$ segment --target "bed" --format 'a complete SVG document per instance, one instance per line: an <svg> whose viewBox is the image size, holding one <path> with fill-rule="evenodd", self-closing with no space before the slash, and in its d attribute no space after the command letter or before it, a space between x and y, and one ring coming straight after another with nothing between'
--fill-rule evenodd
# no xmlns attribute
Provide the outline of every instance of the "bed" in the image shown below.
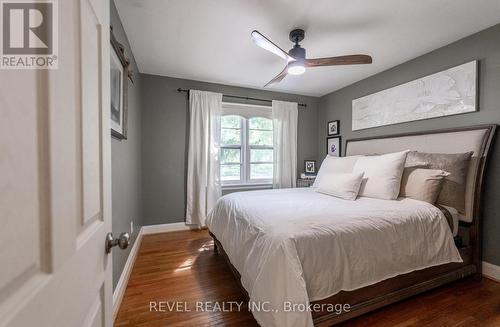
<svg viewBox="0 0 500 327"><path fill-rule="evenodd" d="M449 223L441 209L425 202L410 199L384 200L360 197L355 201L348 201L315 192L308 188L234 193L221 198L207 220L207 225L217 248L224 257L251 303L255 319L263 326L328 326L345 320L453 280L481 272L480 223L480 196L488 151L495 131L494 125L472 127L347 141L346 155L382 154L408 149L426 152L445 153L474 152L467 179L465 211L460 223L465 242L457 249Z"/></svg>

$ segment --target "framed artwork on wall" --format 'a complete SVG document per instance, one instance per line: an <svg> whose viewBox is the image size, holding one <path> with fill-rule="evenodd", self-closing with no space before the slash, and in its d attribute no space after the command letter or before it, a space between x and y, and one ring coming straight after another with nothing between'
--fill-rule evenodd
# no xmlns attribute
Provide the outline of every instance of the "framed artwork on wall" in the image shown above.
<svg viewBox="0 0 500 327"><path fill-rule="evenodd" d="M340 127L339 124L340 124L339 120L335 120L327 123L327 135L330 136L334 135L338 135L340 131L339 128Z"/></svg>
<svg viewBox="0 0 500 327"><path fill-rule="evenodd" d="M130 65L129 60L125 57L123 45L118 42L114 36L111 28L110 42L111 40L110 59L110 115L111 135L116 138L122 140L127 138L128 108L128 96L127 94L128 86L127 82L129 77L132 82L132 75L128 65Z"/></svg>
<svg viewBox="0 0 500 327"><path fill-rule="evenodd" d="M327 154L333 156L340 157L341 155L341 137L339 136L335 136L337 137L328 137L327 140Z"/></svg>

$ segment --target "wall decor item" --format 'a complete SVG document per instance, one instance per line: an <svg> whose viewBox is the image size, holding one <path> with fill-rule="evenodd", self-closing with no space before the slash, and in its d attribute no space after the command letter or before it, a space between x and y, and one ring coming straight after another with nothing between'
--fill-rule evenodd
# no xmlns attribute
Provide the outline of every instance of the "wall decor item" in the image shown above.
<svg viewBox="0 0 500 327"><path fill-rule="evenodd" d="M305 160L304 163L304 170L306 175L315 175L316 173L316 161L314 160Z"/></svg>
<svg viewBox="0 0 500 327"><path fill-rule="evenodd" d="M339 120L334 120L336 121L331 121L327 123L327 135L329 136L334 135L338 135L340 131L339 128L340 127L339 124L340 124Z"/></svg>
<svg viewBox="0 0 500 327"><path fill-rule="evenodd" d="M327 153L328 155L340 157L341 155L341 137L339 136L335 136L337 137L328 137L327 140Z"/></svg>
<svg viewBox="0 0 500 327"><path fill-rule="evenodd" d="M352 131L357 130L418 120L433 118L477 111L477 71L478 61L472 61L467 63L381 91L376 93L359 98L352 101Z"/></svg>
<svg viewBox="0 0 500 327"><path fill-rule="evenodd" d="M130 64L129 60L125 57L124 48L115 38L111 26L110 42L111 40L110 63L110 81L111 85L110 90L110 115L111 135L116 138L121 139L127 139L127 129L128 97L127 92L128 88L127 81L128 81L127 76L132 82L132 73L129 68Z"/></svg>

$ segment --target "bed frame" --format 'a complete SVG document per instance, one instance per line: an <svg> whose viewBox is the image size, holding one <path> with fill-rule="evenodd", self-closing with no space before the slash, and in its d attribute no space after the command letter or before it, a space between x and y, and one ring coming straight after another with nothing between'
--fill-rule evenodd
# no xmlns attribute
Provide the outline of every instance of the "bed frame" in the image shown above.
<svg viewBox="0 0 500 327"><path fill-rule="evenodd" d="M346 155L384 153L408 149L425 152L446 153L453 153L474 151L468 178L469 194L466 198L469 222L461 222L461 228L469 239L465 243L459 250L463 260L463 263L453 263L441 265L397 276L366 287L351 291L343 291L323 300L312 303L350 304L350 311L339 315L333 312L312 312L314 326L330 326L423 292L468 276L474 276L477 280L481 279L482 252L481 247L482 239L481 234L481 199L483 191L483 180L488 159L489 150L493 141L497 125L482 125L476 126L383 136L372 138L363 138L348 140L346 146ZM248 294L241 284L241 275L231 263L225 251L217 238L210 232L214 242L214 251L221 254L227 263L247 300ZM460 137L464 137L464 147L471 147L460 149ZM438 139L451 142L449 144L437 144ZM474 141L469 140L474 137Z"/></svg>

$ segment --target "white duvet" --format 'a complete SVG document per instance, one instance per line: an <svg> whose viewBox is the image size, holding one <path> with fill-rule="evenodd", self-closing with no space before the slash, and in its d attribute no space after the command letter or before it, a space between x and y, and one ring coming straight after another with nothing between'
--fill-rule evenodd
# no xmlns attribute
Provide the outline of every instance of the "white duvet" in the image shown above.
<svg viewBox="0 0 500 327"><path fill-rule="evenodd" d="M207 219L207 226L221 243L231 262L241 275L241 280L256 308L261 304L261 310L253 310L253 315L261 326L313 326L311 313L303 310L287 312L291 304L304 304L329 297L343 290L354 290L402 274L445 263L462 261L445 218L440 210L430 204L412 199L382 200L362 197L353 202L314 192L311 188L272 190L234 193L221 197Z"/></svg>

